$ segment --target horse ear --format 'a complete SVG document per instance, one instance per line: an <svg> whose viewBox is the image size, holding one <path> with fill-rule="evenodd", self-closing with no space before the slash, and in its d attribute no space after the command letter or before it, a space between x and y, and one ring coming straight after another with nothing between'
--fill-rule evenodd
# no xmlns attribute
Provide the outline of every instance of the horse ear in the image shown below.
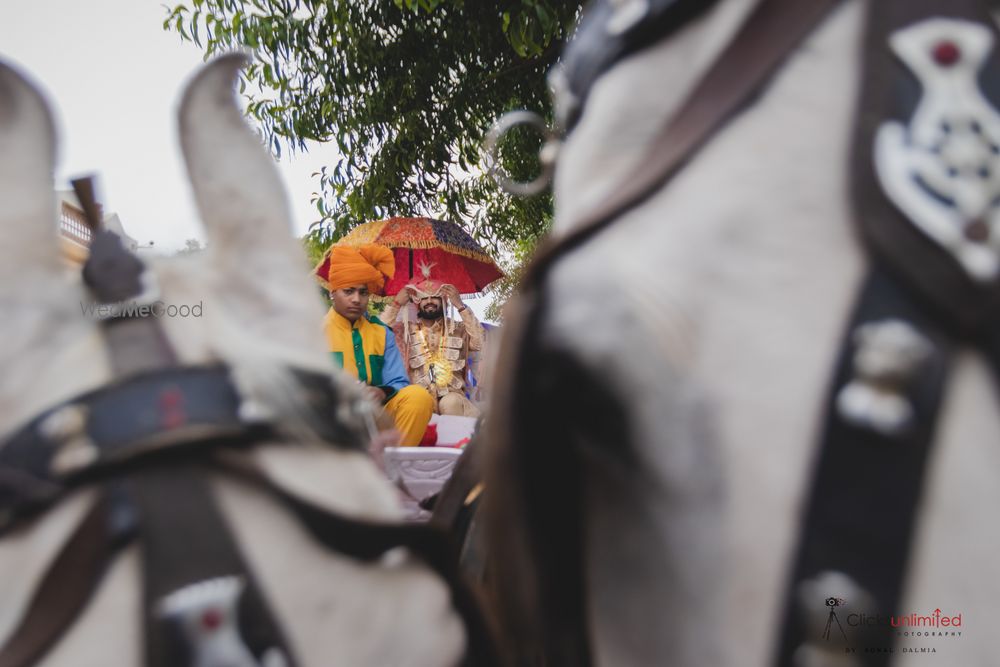
<svg viewBox="0 0 1000 667"><path fill-rule="evenodd" d="M56 146L55 129L49 108L39 91L8 64L0 62L0 311L3 321L0 337L0 433L65 398L101 383L106 377L107 367L94 320L83 315L82 286L69 280L59 250L58 206L53 180Z"/></svg>
<svg viewBox="0 0 1000 667"><path fill-rule="evenodd" d="M39 91L11 66L0 61L0 259L0 303L11 304L20 303L35 308L45 304L45 298L54 296L54 282L62 280L58 246L58 219L53 178L56 144L53 120L48 106Z"/></svg>
<svg viewBox="0 0 1000 667"><path fill-rule="evenodd" d="M303 336L316 341L321 349L320 322L322 307L316 286L310 279L310 267L301 244L291 236L291 219L285 191L274 161L264 148L257 133L247 125L236 101L235 84L247 57L231 53L216 59L200 70L186 88L179 111L179 126L182 150L198 208L208 235L207 260L211 265L216 296L225 300L228 312L252 332L292 346L304 345Z"/></svg>

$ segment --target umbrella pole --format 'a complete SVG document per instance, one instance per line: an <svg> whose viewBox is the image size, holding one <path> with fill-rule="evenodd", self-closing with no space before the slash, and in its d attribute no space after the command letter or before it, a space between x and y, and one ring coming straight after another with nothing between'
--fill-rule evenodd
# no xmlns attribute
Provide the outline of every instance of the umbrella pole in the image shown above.
<svg viewBox="0 0 1000 667"><path fill-rule="evenodd" d="M411 280L414 276L413 266L414 258L414 251L411 247L409 250L409 277Z"/></svg>

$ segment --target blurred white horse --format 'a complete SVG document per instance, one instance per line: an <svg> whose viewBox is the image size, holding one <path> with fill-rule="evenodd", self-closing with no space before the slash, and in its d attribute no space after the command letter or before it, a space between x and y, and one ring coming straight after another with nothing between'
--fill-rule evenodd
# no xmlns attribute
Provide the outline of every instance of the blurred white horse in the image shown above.
<svg viewBox="0 0 1000 667"><path fill-rule="evenodd" d="M208 250L195 256L148 260L167 304L203 304L203 317L158 319L182 364L229 363L241 391L293 429L299 392L286 367L291 366L327 373L330 365L320 331L322 313L303 253L293 238L285 194L273 163L241 116L232 88L243 58L228 55L205 67L188 85L179 109L181 142L196 201L209 238ZM408 555L366 564L323 549L281 505L253 487L222 476L211 479L220 507L302 665L454 665L462 659L466 639L461 620L452 608L448 588L426 565ZM0 434L7 434L47 408L111 381L112 373L98 323L81 312L90 299L79 280L69 282L59 258L57 209L53 182L56 140L48 106L36 89L12 69L0 63L0 306ZM298 446L259 446L249 454L282 486L320 506L356 519L391 520L401 517L394 492L364 453L340 451L323 444L299 425L303 440ZM138 548L133 545L116 559L85 611L40 664L100 667L143 664ZM94 492L83 489L35 521L0 540L0 638L11 633L47 565L94 500ZM150 157L136 151L136 169Z"/></svg>
<svg viewBox="0 0 1000 667"><path fill-rule="evenodd" d="M867 263L854 227L848 188L850 147L859 88L865 1L841 2L784 63L750 108L731 121L665 186L631 209L593 239L562 257L547 275L537 328L521 345L543 347L545 355L562 355L601 388L600 401L621 417L607 433L597 404L571 405L557 415L565 430L581 423L585 603L595 665L767 665L774 656L810 473L824 421L826 395L839 348ZM947 664L992 664L1000 526L984 508L1000 505L1000 414L996 387L982 355L967 350L957 355L946 388L915 532L912 559L900 611L963 613L961 639L902 639L892 664L925 664L927 655L901 653L900 647L934 647ZM747 0L724 0L676 34L617 63L592 86L581 119L562 146L555 177L556 240L619 190L646 155L651 141L727 44L755 4ZM544 400L543 415L562 394L579 395L580 377L556 376ZM506 339L499 368L515 364L524 350ZM540 442L518 462L528 469L547 442ZM569 492L555 475L548 484L553 498ZM506 481L499 476L489 488L497 494ZM501 413L495 420L505 424L518 415ZM515 384L511 401L525 388ZM623 8L642 3L608 3Z"/></svg>

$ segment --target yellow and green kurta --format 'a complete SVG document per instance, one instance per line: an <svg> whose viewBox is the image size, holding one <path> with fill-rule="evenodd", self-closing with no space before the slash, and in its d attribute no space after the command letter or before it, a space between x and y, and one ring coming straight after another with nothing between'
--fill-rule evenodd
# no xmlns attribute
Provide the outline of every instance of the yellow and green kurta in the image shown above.
<svg viewBox="0 0 1000 667"><path fill-rule="evenodd" d="M397 429L402 433L402 445L411 446L419 444L433 411L433 401L426 391L410 382L392 331L376 319L372 321L365 316L352 323L331 308L324 321L324 329L330 351L335 363L346 372L367 384L382 389L386 394L385 410L392 415Z"/></svg>

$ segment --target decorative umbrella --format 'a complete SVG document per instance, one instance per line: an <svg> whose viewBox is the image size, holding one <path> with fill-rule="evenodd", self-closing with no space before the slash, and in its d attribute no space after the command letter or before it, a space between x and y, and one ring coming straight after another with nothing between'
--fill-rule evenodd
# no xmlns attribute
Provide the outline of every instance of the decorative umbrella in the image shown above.
<svg viewBox="0 0 1000 667"><path fill-rule="evenodd" d="M455 223L427 218L394 218L366 223L355 228L333 245L359 246L372 243L386 246L393 249L396 266L395 276L383 288L386 295L395 295L413 278L421 275L421 266L431 266L431 278L444 283L454 285L461 294L479 293L487 286L504 275L494 261L470 235ZM328 289L326 278L329 271L329 249L315 270L319 282Z"/></svg>

